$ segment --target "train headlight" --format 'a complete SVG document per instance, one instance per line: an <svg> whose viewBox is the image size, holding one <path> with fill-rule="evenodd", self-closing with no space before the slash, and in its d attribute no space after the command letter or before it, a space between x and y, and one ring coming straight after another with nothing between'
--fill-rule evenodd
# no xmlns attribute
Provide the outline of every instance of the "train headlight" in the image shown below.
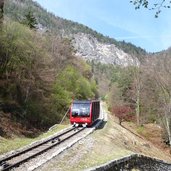
<svg viewBox="0 0 171 171"><path fill-rule="evenodd" d="M84 126L82 127L87 127L88 124L86 123L82 125Z"/></svg>

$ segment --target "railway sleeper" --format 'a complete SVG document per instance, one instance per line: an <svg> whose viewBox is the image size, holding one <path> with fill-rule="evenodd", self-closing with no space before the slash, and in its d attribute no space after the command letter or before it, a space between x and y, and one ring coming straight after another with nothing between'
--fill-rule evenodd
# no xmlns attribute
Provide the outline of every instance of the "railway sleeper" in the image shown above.
<svg viewBox="0 0 171 171"><path fill-rule="evenodd" d="M5 161L4 160L1 164L0 162L0 171L2 171L8 167L12 165L10 164Z"/></svg>

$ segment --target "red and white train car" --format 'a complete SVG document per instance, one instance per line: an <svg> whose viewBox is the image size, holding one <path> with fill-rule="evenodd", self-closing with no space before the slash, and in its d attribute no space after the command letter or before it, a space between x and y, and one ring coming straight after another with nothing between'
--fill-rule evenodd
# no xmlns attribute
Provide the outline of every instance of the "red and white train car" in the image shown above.
<svg viewBox="0 0 171 171"><path fill-rule="evenodd" d="M74 100L72 104L70 110L70 123L74 125L75 126L81 125L84 126L89 126L93 124L99 117L100 113L100 101L98 100Z"/></svg>

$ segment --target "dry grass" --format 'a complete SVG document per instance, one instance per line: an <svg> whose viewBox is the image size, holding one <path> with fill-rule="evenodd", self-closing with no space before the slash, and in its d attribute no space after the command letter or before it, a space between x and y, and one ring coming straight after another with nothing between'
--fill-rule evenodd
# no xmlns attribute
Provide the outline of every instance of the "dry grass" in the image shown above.
<svg viewBox="0 0 171 171"><path fill-rule="evenodd" d="M158 150L161 150L162 153L167 153L164 155L171 157L170 153L170 149L169 146L168 146L163 142L162 133L163 130L162 129L159 125L152 123L142 125L144 126L137 127L135 124L131 123L126 123L125 121L124 126L124 127L138 135L138 136L143 138L143 139L147 140L148 144L152 144L150 145L157 147Z"/></svg>

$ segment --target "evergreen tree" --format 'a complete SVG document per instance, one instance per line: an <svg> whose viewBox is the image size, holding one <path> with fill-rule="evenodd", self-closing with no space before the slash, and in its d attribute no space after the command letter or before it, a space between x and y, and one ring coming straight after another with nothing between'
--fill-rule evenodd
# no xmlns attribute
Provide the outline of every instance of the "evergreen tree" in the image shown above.
<svg viewBox="0 0 171 171"><path fill-rule="evenodd" d="M37 26L36 25L38 24L36 20L36 19L31 11L30 11L25 15L25 19L23 23L24 24L28 26L29 26L30 29L37 29Z"/></svg>

